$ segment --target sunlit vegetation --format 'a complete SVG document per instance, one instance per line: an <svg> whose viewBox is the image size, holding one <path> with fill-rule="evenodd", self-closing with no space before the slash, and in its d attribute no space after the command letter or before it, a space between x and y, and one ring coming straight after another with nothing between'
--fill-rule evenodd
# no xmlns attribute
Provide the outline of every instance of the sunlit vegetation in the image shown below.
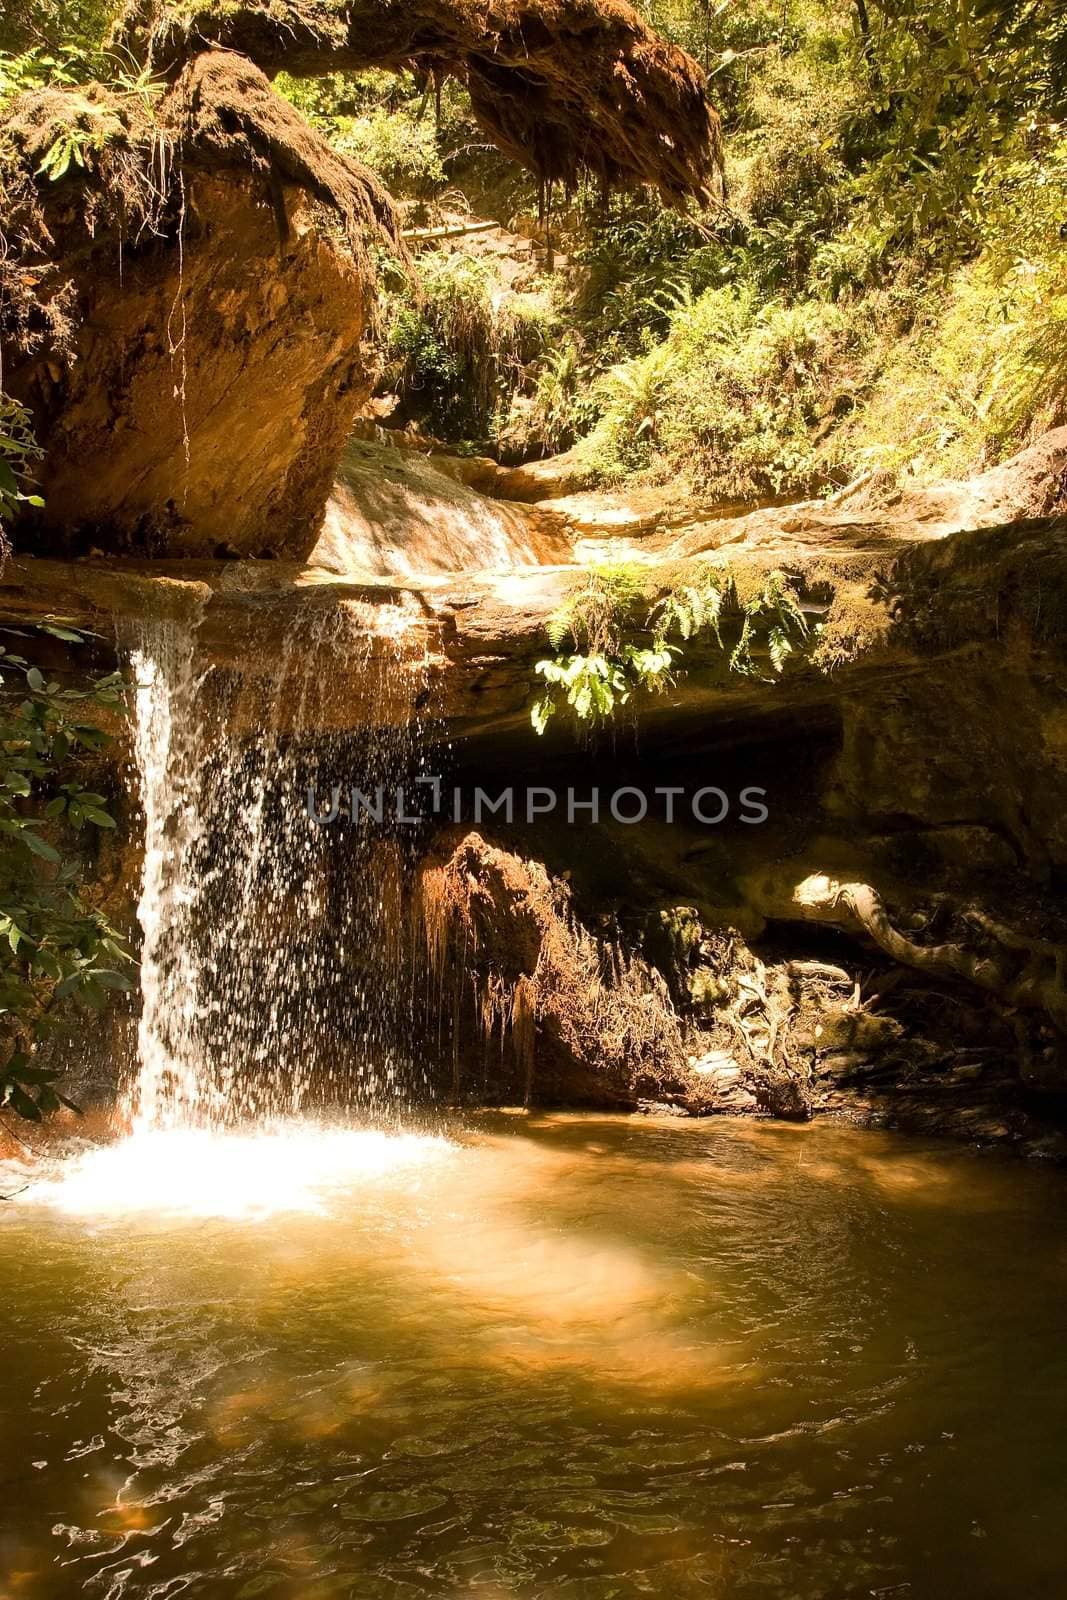
<svg viewBox="0 0 1067 1600"><path fill-rule="evenodd" d="M1067 63L1067 27L1059 10L1027 3L970 9L810 0L711 8L673 0L647 8L652 22L704 64L726 127L729 192L725 205L683 217L634 196L610 201L583 189L543 220L538 237L565 251L568 265L515 295L485 261L456 262L434 251L418 257L421 296L402 289L388 308L389 356L381 386L401 394L400 419L513 460L578 447L591 483L686 476L706 492L743 500L835 488L873 471L920 479L970 470L1000 459L1064 415L1066 156L1060 113ZM485 146L457 88L372 73L282 88L408 200L420 226L470 211L536 233L534 186Z"/></svg>
<svg viewBox="0 0 1067 1600"><path fill-rule="evenodd" d="M565 253L565 269L530 272L518 286L498 275L493 260L423 248L416 258L418 287L387 275L381 393L399 396L396 417L444 441L518 460L579 446L591 483L687 476L706 492L739 499L818 492L875 471L923 479L993 463L1064 415L1067 191L1067 142L1059 119L1067 73L1067 27L1060 9L1021 1L995 7L888 5L879 0L755 0L724 8L670 0L647 6L651 21L705 65L727 131L728 195L724 205L683 216L637 196L605 200L582 186L539 220L536 185L485 140L461 86L422 74L346 73L276 84L343 151L370 165L402 203L416 232L485 216ZM0 94L103 75L116 83L130 66L106 54L110 3L61 8L36 0L4 28ZM49 176L59 178L92 147L90 122L50 155Z"/></svg>
<svg viewBox="0 0 1067 1600"><path fill-rule="evenodd" d="M100 725L100 712L119 706L124 688L119 674L103 676L85 688L66 686L20 653L27 630L6 629L0 648L0 1107L32 1121L68 1103L56 1087L62 1070L37 1053L75 1009L100 1010L111 992L133 988L126 971L133 959L120 932L89 897L83 835L115 827L106 796L83 781L86 766L112 741ZM40 453L26 408L0 395L0 529L20 504L43 505L33 486L32 468ZM85 643L80 632L55 619L29 631L73 646Z"/></svg>
<svg viewBox="0 0 1067 1600"><path fill-rule="evenodd" d="M434 435L453 441L487 438L499 430L517 389L524 383L526 367L543 353L549 338L552 317L545 301L532 294L498 294L491 270L484 262L461 255L433 252L420 258L421 298L414 303L401 299L393 304L386 345L387 376L401 399L402 415L416 415Z"/></svg>
<svg viewBox="0 0 1067 1600"><path fill-rule="evenodd" d="M797 596L784 572L773 571L751 589L742 590L730 568L699 562L656 597L646 593L647 576L637 565L598 565L587 568L549 621L546 633L555 653L535 665L544 688L531 709L531 724L539 735L558 712L567 712L576 723L594 726L608 721L639 692L663 692L684 672L686 647L700 635L712 635L731 673L772 678L781 674L790 655L808 639L808 625Z"/></svg>

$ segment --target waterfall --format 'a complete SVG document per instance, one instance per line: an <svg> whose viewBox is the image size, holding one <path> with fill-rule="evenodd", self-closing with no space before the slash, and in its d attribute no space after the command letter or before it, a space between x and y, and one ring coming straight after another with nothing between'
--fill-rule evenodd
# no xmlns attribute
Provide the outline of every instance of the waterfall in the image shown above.
<svg viewBox="0 0 1067 1600"><path fill-rule="evenodd" d="M359 681L367 706L396 695L399 676L412 705L418 698L418 654L404 641L408 618L401 607L345 603L295 608L270 672L246 677L210 664L199 650L200 616L150 621L127 643L134 694L134 748L145 826L144 868L138 914L143 937L137 1073L124 1092L123 1109L135 1131L226 1125L291 1115L328 1102L384 1113L423 1093L422 1072L411 1042L419 998L404 956L403 846L370 825L321 828L306 814L309 783L328 793L323 774L332 771L364 788L401 783L421 759L426 727L417 717L351 734L321 732L322 710L331 682Z"/></svg>

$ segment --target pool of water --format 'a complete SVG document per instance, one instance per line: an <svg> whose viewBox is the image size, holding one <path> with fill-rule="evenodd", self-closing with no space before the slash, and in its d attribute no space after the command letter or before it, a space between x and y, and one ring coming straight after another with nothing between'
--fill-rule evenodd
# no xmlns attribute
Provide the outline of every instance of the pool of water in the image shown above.
<svg viewBox="0 0 1067 1600"><path fill-rule="evenodd" d="M488 1119L432 1137L291 1126L264 1138L161 1137L65 1160L0 1208L0 1596L5 1600L195 1596L209 1600L549 1596L612 1600L639 1596L803 1599L881 1596L1030 1600L1067 1593L1067 1174L892 1137L830 1128L569 1116Z"/></svg>

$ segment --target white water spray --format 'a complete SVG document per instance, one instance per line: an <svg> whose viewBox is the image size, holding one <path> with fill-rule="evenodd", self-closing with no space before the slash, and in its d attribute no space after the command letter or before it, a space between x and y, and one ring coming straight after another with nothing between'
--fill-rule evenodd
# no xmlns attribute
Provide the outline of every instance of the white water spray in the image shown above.
<svg viewBox="0 0 1067 1600"><path fill-rule="evenodd" d="M376 728L360 737L317 733L324 682L355 674L365 681L414 668L397 609L342 605L297 610L271 675L258 683L257 734L243 737L235 707L250 685L199 660L196 621L156 621L143 630L129 656L136 685L134 746L145 818L145 855L139 918L142 930L142 999L136 1076L125 1092L123 1108L135 1132L217 1127L288 1116L322 1103L387 1114L418 1093L420 1074L410 1047L413 990L395 948L401 904L395 849L384 838L320 829L307 816L303 798L321 766L343 761L373 783L401 781L416 758L421 732L417 719Z"/></svg>

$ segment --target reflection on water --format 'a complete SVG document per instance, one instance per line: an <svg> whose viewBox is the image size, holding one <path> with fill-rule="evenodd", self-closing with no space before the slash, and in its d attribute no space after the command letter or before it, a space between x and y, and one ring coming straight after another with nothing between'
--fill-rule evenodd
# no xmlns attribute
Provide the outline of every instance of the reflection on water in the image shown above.
<svg viewBox="0 0 1067 1600"><path fill-rule="evenodd" d="M157 1216L263 1220L288 1212L327 1212L331 1197L362 1184L409 1180L454 1150L444 1138L332 1127L302 1120L270 1124L251 1132L221 1135L204 1128L175 1128L141 1132L113 1146L94 1147L68 1160L21 1195L22 1204L39 1204L88 1219L150 1213Z"/></svg>
<svg viewBox="0 0 1067 1600"><path fill-rule="evenodd" d="M1067 1266L1063 1175L895 1139L824 1128L662 1123L590 1116L484 1120L446 1137L293 1126L255 1136L163 1135L75 1158L0 1213L4 1374L0 1447L0 1598L207 1596L209 1600L549 1596L620 1600L635 1596L772 1596L782 1600L898 1595L1027 1600L1062 1593L1067 1375L1061 1324Z"/></svg>

